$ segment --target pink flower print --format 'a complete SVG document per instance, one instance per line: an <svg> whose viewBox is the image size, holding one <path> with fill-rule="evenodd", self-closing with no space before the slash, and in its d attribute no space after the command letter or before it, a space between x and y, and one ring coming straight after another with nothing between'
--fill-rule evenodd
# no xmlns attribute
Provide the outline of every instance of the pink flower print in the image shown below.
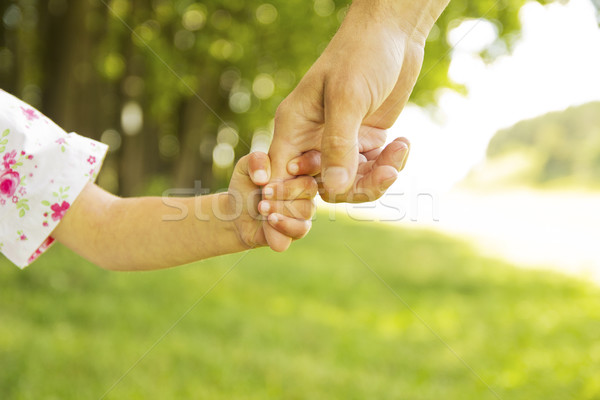
<svg viewBox="0 0 600 400"><path fill-rule="evenodd" d="M48 217L48 213L46 211L43 215L44 217Z"/></svg>
<svg viewBox="0 0 600 400"><path fill-rule="evenodd" d="M20 177L18 172L11 170L5 170L0 176L0 195L7 197L13 196L20 182Z"/></svg>
<svg viewBox="0 0 600 400"><path fill-rule="evenodd" d="M39 249L32 254L28 260L28 263L31 263L37 259L42 253Z"/></svg>
<svg viewBox="0 0 600 400"><path fill-rule="evenodd" d="M48 227L48 222L46 221L44 221L42 225L45 227Z"/></svg>
<svg viewBox="0 0 600 400"><path fill-rule="evenodd" d="M28 155L27 158L29 160L33 159L33 155Z"/></svg>
<svg viewBox="0 0 600 400"><path fill-rule="evenodd" d="M30 263L37 259L45 250L49 248L52 243L54 242L54 238L53 238L49 236L45 241L31 256L28 260L29 264Z"/></svg>
<svg viewBox="0 0 600 400"><path fill-rule="evenodd" d="M12 197L12 202L16 204L17 202L18 204L19 199L16 195Z"/></svg>
<svg viewBox="0 0 600 400"><path fill-rule="evenodd" d="M12 151L7 153L3 156L3 160L2 164L5 169L10 169L12 165L16 163L15 156L16 158L16 151L14 150Z"/></svg>
<svg viewBox="0 0 600 400"><path fill-rule="evenodd" d="M67 210L69 209L70 205L68 202L64 201L60 205L56 203L51 206L51 210L54 211L52 215L51 216L54 221L58 221L62 219Z"/></svg>
<svg viewBox="0 0 600 400"><path fill-rule="evenodd" d="M25 151L21 151L20 154L22 156L26 154Z"/></svg>
<svg viewBox="0 0 600 400"><path fill-rule="evenodd" d="M22 235L18 238L22 241L27 240L27 236L25 234L20 234Z"/></svg>
<svg viewBox="0 0 600 400"><path fill-rule="evenodd" d="M91 165L92 165L96 162L96 158L93 156L89 156L87 160L87 162Z"/></svg>
<svg viewBox="0 0 600 400"><path fill-rule="evenodd" d="M6 203L5 199L1 198L0 199L0 205L2 205L2 206L6 204Z"/></svg>
<svg viewBox="0 0 600 400"><path fill-rule="evenodd" d="M24 115L27 119L29 121L33 121L39 118L39 117L35 111L34 109L21 107L21 109Z"/></svg>
<svg viewBox="0 0 600 400"><path fill-rule="evenodd" d="M55 141L55 142L60 145L64 144L66 143L66 139L62 138L60 138Z"/></svg>

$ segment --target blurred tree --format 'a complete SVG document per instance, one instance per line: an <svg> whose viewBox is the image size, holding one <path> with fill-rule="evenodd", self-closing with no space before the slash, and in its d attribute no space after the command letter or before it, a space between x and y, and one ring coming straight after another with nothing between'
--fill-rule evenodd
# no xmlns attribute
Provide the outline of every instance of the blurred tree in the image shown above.
<svg viewBox="0 0 600 400"><path fill-rule="evenodd" d="M194 179L200 179L204 186L223 187L235 158L249 152L253 142L257 146L268 143L275 109L323 50L344 17L349 0L207 0L200 2L189 0L1 0L0 5L0 86L36 106L65 128L110 143L111 151L99 179L102 186L128 196L151 188L155 193L168 185L190 187ZM498 28L498 38L482 55L489 60L510 48L519 29L518 11L526 0L453 0L430 35L422 74L411 100L420 105L434 104L436 90L445 87L463 90L447 78L451 49L446 39L447 33L467 18L485 18Z"/></svg>
<svg viewBox="0 0 600 400"><path fill-rule="evenodd" d="M487 152L487 160L491 162L519 153L526 153L531 160L530 164L526 166L529 171L517 171L521 176L515 183L521 184L538 185L559 184L586 187L597 187L600 183L600 102L595 102L576 107L573 107L561 112L554 112L529 120L523 121L510 128L498 132L491 140Z"/></svg>

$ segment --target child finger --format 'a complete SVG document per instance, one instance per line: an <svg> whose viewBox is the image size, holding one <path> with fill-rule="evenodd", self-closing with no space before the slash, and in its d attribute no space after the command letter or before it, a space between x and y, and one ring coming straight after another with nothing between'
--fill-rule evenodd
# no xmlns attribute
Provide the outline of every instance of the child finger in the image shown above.
<svg viewBox="0 0 600 400"><path fill-rule="evenodd" d="M311 219L314 215L316 208L314 201L310 200L280 201L275 201L263 200L258 204L258 209L261 215L266 216L272 213L282 214L288 217L300 219Z"/></svg>
<svg viewBox="0 0 600 400"><path fill-rule="evenodd" d="M263 189L263 197L268 200L286 200L311 199L315 197L318 190L318 186L315 179L309 176L304 175L295 178L269 184Z"/></svg>
<svg viewBox="0 0 600 400"><path fill-rule="evenodd" d="M254 152L249 155L248 164L248 174L255 185L261 185L259 186L265 185L269 182L271 173L269 156L265 153L261 152Z"/></svg>
<svg viewBox="0 0 600 400"><path fill-rule="evenodd" d="M299 239L304 237L309 231L312 225L312 220L303 220L291 218L277 213L269 214L268 220L269 224L279 232L285 235L294 239Z"/></svg>
<svg viewBox="0 0 600 400"><path fill-rule="evenodd" d="M264 230L266 241L271 249L277 252L282 252L288 249L293 239L286 234L281 232L277 229L269 224L270 225L264 225Z"/></svg>
<svg viewBox="0 0 600 400"><path fill-rule="evenodd" d="M321 152L314 150L312 150L305 153L300 156L293 159L288 163L287 167L288 173L295 176L304 175L308 175L313 176L318 174L321 170Z"/></svg>

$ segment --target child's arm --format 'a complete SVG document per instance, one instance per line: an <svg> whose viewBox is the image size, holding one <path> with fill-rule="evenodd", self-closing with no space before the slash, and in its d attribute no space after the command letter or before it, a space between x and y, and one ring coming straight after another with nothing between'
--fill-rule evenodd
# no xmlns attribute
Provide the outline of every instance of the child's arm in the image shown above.
<svg viewBox="0 0 600 400"><path fill-rule="evenodd" d="M123 199L110 194L93 184L88 184L72 206L54 232L53 237L84 257L104 268L116 270L145 270L165 268L219 255L237 252L267 244L261 229L264 223L257 212L261 192L250 176L262 186L268 182L269 160L265 153L254 153L243 158L236 167L228 192L197 197L167 199L152 197ZM310 219L313 215L312 198L316 193L316 185L312 177L300 177L286 183L298 200L287 203L287 211L278 208L284 215L269 218L270 225L289 237L298 238L304 236L310 227ZM266 174L255 174L259 170L267 172Z"/></svg>

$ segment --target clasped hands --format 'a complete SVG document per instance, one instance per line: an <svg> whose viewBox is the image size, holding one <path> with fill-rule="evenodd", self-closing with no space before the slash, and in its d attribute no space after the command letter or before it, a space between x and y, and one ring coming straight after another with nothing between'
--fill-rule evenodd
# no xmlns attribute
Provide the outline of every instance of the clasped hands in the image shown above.
<svg viewBox="0 0 600 400"><path fill-rule="evenodd" d="M341 27L326 49L294 90L280 105L275 116L275 129L269 155L250 155L248 173L254 184L263 187L263 199L255 205L268 222L264 224L252 225L254 231L238 226L242 241L248 246L267 245L278 252L288 248L292 240L304 236L310 228L310 220L316 210L312 200L317 191L326 202L363 202L376 200L390 187L405 164L409 149L409 142L404 138L399 138L385 146L387 133L407 103L422 66L426 36L447 2L440 0L423 7L405 1L389 2L355 1ZM389 18L394 14L411 16L414 24L398 23L402 18ZM365 12L370 15L369 23L364 22Z"/></svg>

